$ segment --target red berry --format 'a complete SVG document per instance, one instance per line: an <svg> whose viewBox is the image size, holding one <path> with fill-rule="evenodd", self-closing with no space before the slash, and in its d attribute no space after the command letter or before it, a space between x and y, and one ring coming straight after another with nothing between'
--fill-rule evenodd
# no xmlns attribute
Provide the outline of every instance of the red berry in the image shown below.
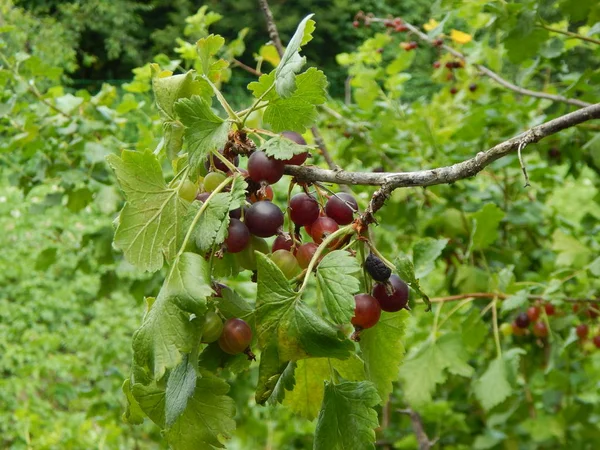
<svg viewBox="0 0 600 450"><path fill-rule="evenodd" d="M514 335L518 336L522 336L526 334L527 334L527 332L526 328L522 328L517 325L516 321L513 321L511 324L513 332Z"/></svg>
<svg viewBox="0 0 600 450"><path fill-rule="evenodd" d="M326 215L340 225L350 224L354 219L354 213L359 209L356 201L352 195L345 193L338 193L338 194L331 196L328 200L325 206L325 211Z"/></svg>
<svg viewBox="0 0 600 450"><path fill-rule="evenodd" d="M598 336L594 336L593 341L593 342L596 347L596 348L600 348L600 335L596 335Z"/></svg>
<svg viewBox="0 0 600 450"><path fill-rule="evenodd" d="M538 337L542 338L547 337L548 333L548 330L546 324L542 321L538 321L534 323L533 328L533 334Z"/></svg>
<svg viewBox="0 0 600 450"><path fill-rule="evenodd" d="M526 313L531 322L533 322L537 321L540 315L540 308L536 306L532 306L528 308Z"/></svg>
<svg viewBox="0 0 600 450"><path fill-rule="evenodd" d="M599 313L597 308L593 306L588 306L586 310L586 314L588 318L594 319L598 317Z"/></svg>
<svg viewBox="0 0 600 450"><path fill-rule="evenodd" d="M388 293L388 285L385 283L377 283L373 289L373 296L378 300L382 310L389 312L395 312L407 307L409 295L409 289L407 284L396 275L391 275L388 281L391 286L391 293Z"/></svg>
<svg viewBox="0 0 600 450"><path fill-rule="evenodd" d="M588 335L589 331L588 325L584 324L579 324L576 328L576 333L579 339L582 340L586 339Z"/></svg>
<svg viewBox="0 0 600 450"><path fill-rule="evenodd" d="M432 45L438 47L442 46L444 42L443 39L439 38L436 38L432 43Z"/></svg>
<svg viewBox="0 0 600 450"><path fill-rule="evenodd" d="M355 20L356 21L353 21L352 25L354 26L352 27L358 28L360 26L360 22Z"/></svg>
<svg viewBox="0 0 600 450"><path fill-rule="evenodd" d="M300 226L309 225L316 221L320 213L319 203L313 197L303 193L299 193L292 197L289 204L290 210L290 218L295 224Z"/></svg>
<svg viewBox="0 0 600 450"><path fill-rule="evenodd" d="M279 207L269 201L258 201L250 206L245 213L245 223L251 233L256 236L263 237L269 237L275 235L283 224L284 220L284 216Z"/></svg>
<svg viewBox="0 0 600 450"><path fill-rule="evenodd" d="M320 244L328 236L338 230L338 224L332 219L328 217L318 217L310 226L310 234L312 238L315 243Z"/></svg>
<svg viewBox="0 0 600 450"><path fill-rule="evenodd" d="M247 246L250 239L250 233L246 225L238 219L232 218L229 225L228 230L228 234L225 243L228 252L233 253L237 253L243 250Z"/></svg>
<svg viewBox="0 0 600 450"><path fill-rule="evenodd" d="M290 233L283 233L278 236L274 241L272 247L272 251L273 253L279 250L286 250L291 251L293 245L293 241L289 234Z"/></svg>
<svg viewBox="0 0 600 450"><path fill-rule="evenodd" d="M395 31L398 32L405 32L409 30L407 26L405 24L395 25Z"/></svg>
<svg viewBox="0 0 600 450"><path fill-rule="evenodd" d="M359 294L354 296L355 302L355 306L354 315L351 322L354 326L364 330L372 327L379 321L381 314L381 308L377 299L368 294Z"/></svg>
<svg viewBox="0 0 600 450"><path fill-rule="evenodd" d="M223 330L218 342L221 349L228 354L237 354L242 352L247 349L252 339L252 332L248 324L244 320L237 318L226 320Z"/></svg>
<svg viewBox="0 0 600 450"><path fill-rule="evenodd" d="M250 178L257 183L265 182L269 184L274 184L282 178L284 171L284 162L267 156L265 152L259 151L255 151L250 157L248 161L248 170Z"/></svg>
<svg viewBox="0 0 600 450"><path fill-rule="evenodd" d="M441 63L440 61L436 61L433 63L433 67L436 69L439 69L441 67Z"/></svg>
<svg viewBox="0 0 600 450"><path fill-rule="evenodd" d="M450 92L453 96L454 95L458 93L458 89L456 87L452 87L450 90Z"/></svg>
<svg viewBox="0 0 600 450"><path fill-rule="evenodd" d="M393 25L396 27L403 25L404 22L403 21L400 17L396 17L393 21Z"/></svg>
<svg viewBox="0 0 600 450"><path fill-rule="evenodd" d="M305 270L308 266L318 247L316 244L309 242L299 246L296 253L296 257L301 268Z"/></svg>
<svg viewBox="0 0 600 450"><path fill-rule="evenodd" d="M546 303L544 306L546 314L549 316L552 316L556 313L554 305L550 304L551 303Z"/></svg>
<svg viewBox="0 0 600 450"><path fill-rule="evenodd" d="M477 84L473 83L469 85L469 91L471 92L475 92L477 89Z"/></svg>
<svg viewBox="0 0 600 450"><path fill-rule="evenodd" d="M515 319L515 324L520 328L524 328L522 329L528 328L529 324L530 324L530 320L526 312L520 312Z"/></svg>

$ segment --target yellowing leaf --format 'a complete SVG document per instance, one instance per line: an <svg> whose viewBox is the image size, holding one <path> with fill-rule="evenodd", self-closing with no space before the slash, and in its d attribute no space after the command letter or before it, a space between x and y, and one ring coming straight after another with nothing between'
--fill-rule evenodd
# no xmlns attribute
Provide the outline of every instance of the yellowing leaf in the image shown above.
<svg viewBox="0 0 600 450"><path fill-rule="evenodd" d="M266 61L270 63L274 68L279 64L280 60L279 54L278 54L277 50L274 45L270 44L268 45L263 45L259 50L259 56L262 57Z"/></svg>
<svg viewBox="0 0 600 450"><path fill-rule="evenodd" d="M431 31L436 28L439 24L440 23L433 19L430 19L427 23L423 25L423 27L427 32Z"/></svg>
<svg viewBox="0 0 600 450"><path fill-rule="evenodd" d="M469 34L458 30L452 29L450 34L450 38L455 42L459 44L465 44L471 41L473 37Z"/></svg>

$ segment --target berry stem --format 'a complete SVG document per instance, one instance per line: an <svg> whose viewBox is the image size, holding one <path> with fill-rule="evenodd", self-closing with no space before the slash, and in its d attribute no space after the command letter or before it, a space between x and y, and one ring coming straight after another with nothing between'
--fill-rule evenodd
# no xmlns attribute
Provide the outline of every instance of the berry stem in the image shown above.
<svg viewBox="0 0 600 450"><path fill-rule="evenodd" d="M502 357L502 353L499 334L498 323L497 305L498 297L494 297L492 304L492 322L494 338L498 358Z"/></svg>
<svg viewBox="0 0 600 450"><path fill-rule="evenodd" d="M187 166L180 170L173 178L169 183L168 187L172 187L178 178L185 178L188 174L190 169L189 166ZM178 193L181 187L180 183L178 190Z"/></svg>
<svg viewBox="0 0 600 450"><path fill-rule="evenodd" d="M233 174L234 173L239 172L239 168L235 167L235 165L231 163L228 159L217 150L217 151L210 152L212 157L216 157L227 166L227 168L231 170ZM211 166L212 168L213 161L211 158Z"/></svg>

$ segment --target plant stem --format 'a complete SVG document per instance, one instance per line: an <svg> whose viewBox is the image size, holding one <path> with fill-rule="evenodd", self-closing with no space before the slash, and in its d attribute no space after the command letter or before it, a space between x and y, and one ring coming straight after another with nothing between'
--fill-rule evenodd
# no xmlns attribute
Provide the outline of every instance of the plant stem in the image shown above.
<svg viewBox="0 0 600 450"><path fill-rule="evenodd" d="M217 99L223 108L227 113L230 119L231 119L237 123L240 129L244 126L240 118L229 104L220 91L205 74L202 77L211 87L217 98Z"/></svg>
<svg viewBox="0 0 600 450"><path fill-rule="evenodd" d="M492 302L492 322L494 338L498 357L502 357L502 352L501 347L498 326L497 303L498 298L496 296Z"/></svg>
<svg viewBox="0 0 600 450"><path fill-rule="evenodd" d="M241 123L242 127L243 127L246 121L252 112L257 108L259 104L267 94L269 94L275 86L274 82L254 103L248 110L244 116Z"/></svg>

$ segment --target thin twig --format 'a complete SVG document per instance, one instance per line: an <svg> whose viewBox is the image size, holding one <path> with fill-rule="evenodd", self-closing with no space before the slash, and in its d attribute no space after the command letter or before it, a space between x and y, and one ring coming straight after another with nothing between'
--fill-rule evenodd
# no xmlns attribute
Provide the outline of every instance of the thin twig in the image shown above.
<svg viewBox="0 0 600 450"><path fill-rule="evenodd" d="M396 410L400 413L408 415L410 418L412 427L416 437L418 444L420 450L430 450L433 445L437 442L438 438L435 438L431 441L425 432L421 416L415 411L409 408Z"/></svg>
<svg viewBox="0 0 600 450"><path fill-rule="evenodd" d="M527 187L531 186L530 183L529 178L526 167L523 160L521 151L526 145L526 143L520 143L517 149L519 162L525 179L525 183L524 187Z"/></svg>
<svg viewBox="0 0 600 450"><path fill-rule="evenodd" d="M441 303L458 301L471 298L478 298L487 299L496 297L502 300L509 298L511 294L502 293L480 292L474 293L467 293L441 297L430 298L431 303ZM561 300L570 303L600 303L600 297L594 298L576 298L568 297ZM527 300L532 301L545 300L545 297L541 295L527 295Z"/></svg>
<svg viewBox="0 0 600 450"><path fill-rule="evenodd" d="M238 60L235 58L231 59L235 65L252 74L256 76L258 76L262 75L262 73Z"/></svg>
<svg viewBox="0 0 600 450"><path fill-rule="evenodd" d="M600 45L600 40L581 35L580 34L564 30L562 30L550 27L544 24L539 24L538 26L547 30L555 33L562 34L571 38L579 39L585 41L596 44Z"/></svg>

